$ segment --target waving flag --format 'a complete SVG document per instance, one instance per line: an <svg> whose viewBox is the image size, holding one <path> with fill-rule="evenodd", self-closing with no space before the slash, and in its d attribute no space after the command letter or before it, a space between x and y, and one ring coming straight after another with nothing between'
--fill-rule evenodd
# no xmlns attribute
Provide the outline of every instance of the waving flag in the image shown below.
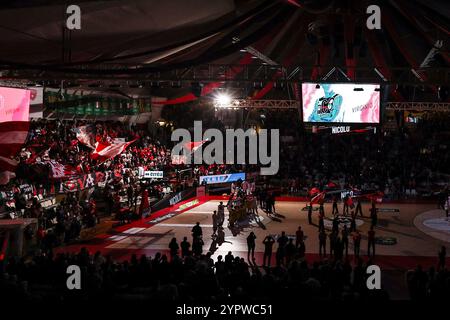
<svg viewBox="0 0 450 320"><path fill-rule="evenodd" d="M203 141L191 142L187 142L183 144L183 146L185 150L184 152L188 151L187 152L187 154L192 154L201 147L204 143L208 141L209 140L201 140ZM186 164L187 162L187 158L186 154L182 154L184 155L171 155L171 161L173 165L177 165Z"/></svg>
<svg viewBox="0 0 450 320"><path fill-rule="evenodd" d="M311 204L318 204L323 203L325 196L325 192L321 192L319 193L313 197L311 199Z"/></svg>
<svg viewBox="0 0 450 320"><path fill-rule="evenodd" d="M76 134L78 141L92 149L95 149L94 144L93 144L95 140L94 131L94 127L91 125L84 125L86 126L81 126L73 129L73 130Z"/></svg>
<svg viewBox="0 0 450 320"><path fill-rule="evenodd" d="M199 148L206 142L209 140L201 140L203 141L193 142L188 142L183 145L186 150L187 150L191 153L193 153Z"/></svg>
<svg viewBox="0 0 450 320"><path fill-rule="evenodd" d="M93 153L91 155L92 158L97 160L101 162L103 162L109 159L113 158L121 153L131 144L137 140L136 138L135 140L134 140L130 142L115 142L111 143L105 142L97 142L95 145L95 149Z"/></svg>
<svg viewBox="0 0 450 320"><path fill-rule="evenodd" d="M308 192L310 196L313 196L321 192L319 188L315 187L311 188Z"/></svg>
<svg viewBox="0 0 450 320"><path fill-rule="evenodd" d="M7 184L11 178L15 177L15 171L19 162L12 159L18 154L28 135L29 121L30 91L21 89L0 87L0 184Z"/></svg>
<svg viewBox="0 0 450 320"><path fill-rule="evenodd" d="M53 180L54 179L56 179L69 178L77 174L76 170L71 167L72 166L64 165L62 164L57 161L53 160L50 160L47 162L50 166Z"/></svg>

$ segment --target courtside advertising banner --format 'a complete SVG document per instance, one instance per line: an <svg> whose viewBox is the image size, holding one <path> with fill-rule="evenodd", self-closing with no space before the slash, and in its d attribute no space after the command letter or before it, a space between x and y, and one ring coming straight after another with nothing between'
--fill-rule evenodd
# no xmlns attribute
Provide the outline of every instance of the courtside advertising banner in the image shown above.
<svg viewBox="0 0 450 320"><path fill-rule="evenodd" d="M303 122L322 123L379 123L380 109L380 84L330 83L302 83Z"/></svg>
<svg viewBox="0 0 450 320"><path fill-rule="evenodd" d="M144 178L147 179L162 179L163 177L163 171L144 171Z"/></svg>
<svg viewBox="0 0 450 320"><path fill-rule="evenodd" d="M204 176L200 176L199 181L200 185L205 183L207 184L228 183L234 182L239 180L239 179L243 181L245 180L245 173L231 173L233 174L212 175Z"/></svg>

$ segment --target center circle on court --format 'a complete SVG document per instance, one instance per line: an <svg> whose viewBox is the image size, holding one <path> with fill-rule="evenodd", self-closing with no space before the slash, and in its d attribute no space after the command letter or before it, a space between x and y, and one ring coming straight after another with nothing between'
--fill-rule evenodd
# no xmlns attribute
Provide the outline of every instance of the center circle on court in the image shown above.
<svg viewBox="0 0 450 320"><path fill-rule="evenodd" d="M439 209L435 209L421 213L415 217L414 222L415 227L427 235L432 237L443 241L450 242L450 220L446 219L444 210Z"/></svg>
<svg viewBox="0 0 450 320"><path fill-rule="evenodd" d="M423 221L423 224L427 227L435 230L444 231L450 232L450 221L449 221L445 218L431 218L433 219L428 219Z"/></svg>

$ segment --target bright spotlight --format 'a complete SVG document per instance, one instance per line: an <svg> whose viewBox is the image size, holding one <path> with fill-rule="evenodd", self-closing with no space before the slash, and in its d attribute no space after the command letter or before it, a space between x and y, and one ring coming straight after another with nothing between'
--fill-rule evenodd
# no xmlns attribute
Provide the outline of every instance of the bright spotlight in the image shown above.
<svg viewBox="0 0 450 320"><path fill-rule="evenodd" d="M220 95L219 93L215 99L216 105L220 107L229 107L231 103L232 99L230 98L232 97L227 94L221 93Z"/></svg>

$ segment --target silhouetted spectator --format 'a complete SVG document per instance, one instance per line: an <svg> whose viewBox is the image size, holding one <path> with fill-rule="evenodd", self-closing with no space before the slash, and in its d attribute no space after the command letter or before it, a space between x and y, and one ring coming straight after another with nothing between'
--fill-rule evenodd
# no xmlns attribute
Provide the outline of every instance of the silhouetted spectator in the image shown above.
<svg viewBox="0 0 450 320"><path fill-rule="evenodd" d="M187 237L184 237L183 240L180 245L181 246L181 250L182 258L186 257L190 255L190 250L191 244L187 241Z"/></svg>
<svg viewBox="0 0 450 320"><path fill-rule="evenodd" d="M256 241L256 235L253 233L255 232L250 232L250 233L247 238L248 256L248 260L250 260L250 253L253 261L255 259L254 254L256 244L255 239Z"/></svg>
<svg viewBox="0 0 450 320"><path fill-rule="evenodd" d="M271 260L273 245L275 242L274 238L271 236L269 235L264 238L263 243L265 247L263 259L263 266L266 266L266 258L267 260L267 265L269 268L271 264Z"/></svg>

